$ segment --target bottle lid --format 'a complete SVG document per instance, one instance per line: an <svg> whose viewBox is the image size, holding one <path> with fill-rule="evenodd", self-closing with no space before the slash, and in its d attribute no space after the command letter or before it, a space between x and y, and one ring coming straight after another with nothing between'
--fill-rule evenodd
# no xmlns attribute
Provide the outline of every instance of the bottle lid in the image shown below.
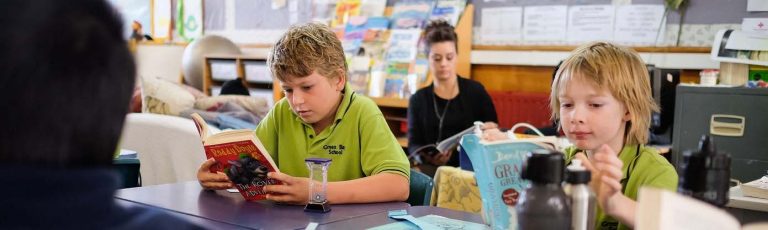
<svg viewBox="0 0 768 230"><path fill-rule="evenodd" d="M566 169L566 182L570 184L585 184L590 182L591 178L591 172L586 169L582 164L581 160L577 159L573 159L570 164Z"/></svg>
<svg viewBox="0 0 768 230"><path fill-rule="evenodd" d="M564 161L564 155L560 152L552 150L538 149L527 154L528 156L527 160L523 165L522 178L529 180L534 183L555 183L559 184L563 181Z"/></svg>
<svg viewBox="0 0 768 230"><path fill-rule="evenodd" d="M476 121L472 124L474 125L473 133L477 135L482 137L483 132L482 127L484 123L480 121Z"/></svg>

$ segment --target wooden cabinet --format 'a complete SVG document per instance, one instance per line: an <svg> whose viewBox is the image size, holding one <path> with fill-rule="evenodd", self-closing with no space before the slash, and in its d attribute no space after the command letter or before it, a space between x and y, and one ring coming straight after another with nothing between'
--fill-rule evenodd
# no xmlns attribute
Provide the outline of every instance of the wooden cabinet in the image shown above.
<svg viewBox="0 0 768 230"><path fill-rule="evenodd" d="M248 89L251 96L268 98L273 103L282 98L282 93L279 89L278 83L274 81L272 77L266 62L266 58L262 57L242 55L206 55L205 60L203 78L203 92L208 95L218 95L222 85L228 80L240 79Z"/></svg>
<svg viewBox="0 0 768 230"><path fill-rule="evenodd" d="M370 98L378 105L384 116L388 124L390 129L397 139L399 143L403 148L407 148L408 144L406 132L407 132L407 115L408 99L392 98Z"/></svg>

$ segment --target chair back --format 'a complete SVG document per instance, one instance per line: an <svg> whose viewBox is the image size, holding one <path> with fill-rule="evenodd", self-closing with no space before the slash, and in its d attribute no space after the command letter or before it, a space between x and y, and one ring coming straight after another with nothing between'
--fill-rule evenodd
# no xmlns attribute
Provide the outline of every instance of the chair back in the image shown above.
<svg viewBox="0 0 768 230"><path fill-rule="evenodd" d="M141 182L142 186L197 180L196 173L198 168L206 159L203 147L198 133L193 121L189 119L180 117L147 113L132 113L127 115L120 143L120 148L136 151L140 162Z"/></svg>
<svg viewBox="0 0 768 230"><path fill-rule="evenodd" d="M434 190L430 199L432 206L480 214L482 207L482 201L477 183L474 176L474 172L459 169L461 168L447 166L440 166L436 172L434 180Z"/></svg>
<svg viewBox="0 0 768 230"><path fill-rule="evenodd" d="M410 192L409 197L406 202L413 206L429 206L432 194L433 186L433 182L432 178L425 174L415 170L411 169L410 172Z"/></svg>

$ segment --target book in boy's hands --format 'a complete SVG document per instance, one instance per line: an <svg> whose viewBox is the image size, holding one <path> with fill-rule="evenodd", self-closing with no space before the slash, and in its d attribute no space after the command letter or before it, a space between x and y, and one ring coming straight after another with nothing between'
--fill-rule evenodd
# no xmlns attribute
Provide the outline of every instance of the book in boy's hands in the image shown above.
<svg viewBox="0 0 768 230"><path fill-rule="evenodd" d="M635 217L635 225L636 229L650 230L665 229L718 230L759 229L766 226L766 222L741 226L739 221L726 211L702 201L673 192L657 188L649 187L642 187L639 192L638 201Z"/></svg>
<svg viewBox="0 0 768 230"><path fill-rule="evenodd" d="M209 169L213 173L221 172L225 173L245 199L249 201L262 200L266 198L266 194L263 189L265 185L281 184L281 182L266 177L268 172L280 172L269 154L265 150L263 146L256 136L253 130L232 130L210 135L207 128L207 124L199 114L195 113L192 116L201 138L207 158L213 158L218 162Z"/></svg>

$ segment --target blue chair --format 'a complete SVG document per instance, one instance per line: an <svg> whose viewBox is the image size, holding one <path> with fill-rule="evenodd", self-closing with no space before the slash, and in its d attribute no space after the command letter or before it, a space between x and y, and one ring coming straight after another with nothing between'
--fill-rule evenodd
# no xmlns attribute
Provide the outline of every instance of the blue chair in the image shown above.
<svg viewBox="0 0 768 230"><path fill-rule="evenodd" d="M431 197L432 190L434 185L432 178L425 174L415 170L411 169L410 172L410 193L408 198L406 202L413 206L429 206Z"/></svg>

